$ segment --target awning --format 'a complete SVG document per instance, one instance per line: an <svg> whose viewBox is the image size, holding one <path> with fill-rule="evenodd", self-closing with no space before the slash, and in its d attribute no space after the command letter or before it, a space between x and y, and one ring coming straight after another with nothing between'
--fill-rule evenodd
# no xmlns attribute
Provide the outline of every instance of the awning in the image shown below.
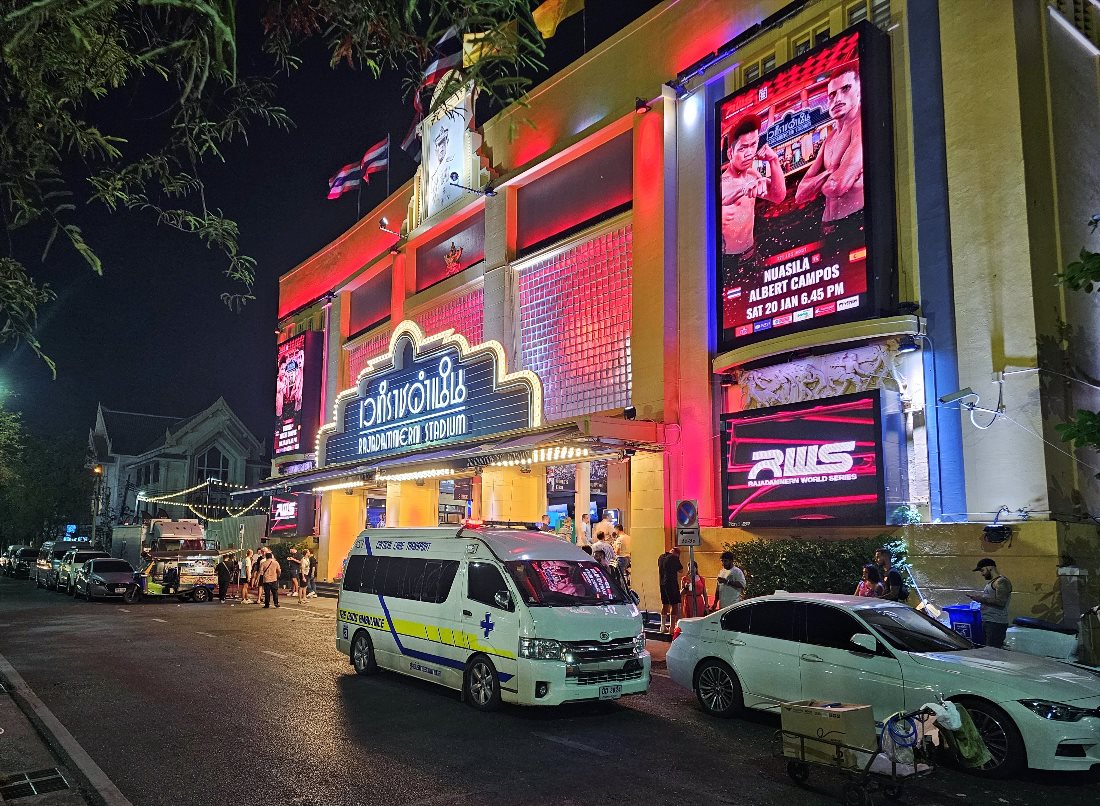
<svg viewBox="0 0 1100 806"><path fill-rule="evenodd" d="M493 440L456 444L408 453L369 462L359 462L270 478L252 488L233 492L232 496L240 496L309 489L328 481L361 476L366 484L375 476L403 468L417 469L433 466L452 471L457 475L501 460L517 464L528 462L536 464L562 462L571 459L590 461L627 451L658 451L663 449L664 425L648 421L629 421L618 418L592 416L540 429L509 434ZM561 453L536 454L541 450L552 451L561 447ZM569 452L570 446L578 451L575 455Z"/></svg>

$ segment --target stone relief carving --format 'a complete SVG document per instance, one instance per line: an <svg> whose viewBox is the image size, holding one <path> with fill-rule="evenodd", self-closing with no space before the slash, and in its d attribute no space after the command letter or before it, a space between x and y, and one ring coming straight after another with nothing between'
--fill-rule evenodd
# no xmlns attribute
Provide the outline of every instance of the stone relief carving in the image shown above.
<svg viewBox="0 0 1100 806"><path fill-rule="evenodd" d="M881 387L892 388L904 392L907 384L900 372L896 340L855 347L842 351L744 371L738 375L743 408L750 409L807 401L870 390Z"/></svg>

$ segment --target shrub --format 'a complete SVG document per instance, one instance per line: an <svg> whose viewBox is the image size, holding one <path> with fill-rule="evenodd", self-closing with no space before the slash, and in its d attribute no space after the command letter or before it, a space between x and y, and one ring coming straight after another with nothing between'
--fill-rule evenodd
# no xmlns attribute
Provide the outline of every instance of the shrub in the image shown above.
<svg viewBox="0 0 1100 806"><path fill-rule="evenodd" d="M760 538L724 546L734 554L735 564L746 573L748 596L769 594L778 589L793 592L817 592L852 594L861 577L862 565L873 561L874 551L883 546L892 549L895 559L895 567L905 568L905 541L893 540L889 534L869 538L857 538L837 541L807 538L766 539Z"/></svg>

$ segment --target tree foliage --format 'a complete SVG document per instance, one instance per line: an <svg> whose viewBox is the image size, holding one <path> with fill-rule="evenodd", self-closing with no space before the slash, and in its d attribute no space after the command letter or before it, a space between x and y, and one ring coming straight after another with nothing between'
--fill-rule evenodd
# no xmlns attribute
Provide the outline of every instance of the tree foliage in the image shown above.
<svg viewBox="0 0 1100 806"><path fill-rule="evenodd" d="M206 193L203 165L226 159L224 149L258 125L288 128L292 121L277 101L277 71L297 68L304 45L318 37L326 43L331 64L361 69L376 78L388 67L406 70L413 88L441 33L453 25L461 32L487 32L491 46L481 61L449 79L455 85L472 82L479 92L503 103L521 98L530 80L519 76L520 68L537 66L543 47L525 0L260 0L260 14L270 71L268 75L238 76L237 4L231 0L0 0L0 209L8 235L8 254L0 265L0 344L25 344L43 355L35 334L38 312L53 297L49 288L36 282L28 266L32 259L13 246L12 230L28 233L19 243L33 243L33 260L45 260L61 244L79 256L93 273L105 271L99 252L76 221L78 200L101 204L111 210L142 214L157 224L188 233L219 255L230 288L221 295L226 304L236 309L252 298L256 261L241 251L239 227ZM118 132L104 129L120 102L151 86L174 99L158 118L165 132L155 147L138 151Z"/></svg>
<svg viewBox="0 0 1100 806"><path fill-rule="evenodd" d="M1077 449L1088 448L1100 451L1100 413L1079 408L1074 416L1065 423L1055 425L1063 441L1072 443ZM1079 260L1069 264L1063 273L1056 275L1057 281L1073 290L1091 293L1094 288L1100 288L1100 254L1082 247ZM1092 216L1088 224L1091 231L1095 233L1100 225L1100 214Z"/></svg>

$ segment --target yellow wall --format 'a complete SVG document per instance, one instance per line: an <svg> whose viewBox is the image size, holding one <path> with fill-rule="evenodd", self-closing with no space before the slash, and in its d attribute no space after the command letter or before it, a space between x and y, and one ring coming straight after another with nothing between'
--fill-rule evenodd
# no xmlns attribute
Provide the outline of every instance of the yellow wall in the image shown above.
<svg viewBox="0 0 1100 806"><path fill-rule="evenodd" d="M342 573L343 563L352 544L364 527L366 504L366 498L359 493L348 494L342 490L323 493L321 503L321 517L318 556L321 580L332 580Z"/></svg>
<svg viewBox="0 0 1100 806"><path fill-rule="evenodd" d="M433 527L439 524L439 484L437 480L421 480L420 482L414 481L387 482L387 508L386 512L387 526L418 527Z"/></svg>
<svg viewBox="0 0 1100 806"><path fill-rule="evenodd" d="M660 609L660 600L657 572L657 559L666 549L665 511L667 494L663 454L639 451L630 461L631 502L627 520L628 532L631 537L631 585L641 598L641 606L646 609Z"/></svg>
<svg viewBox="0 0 1100 806"><path fill-rule="evenodd" d="M485 468L482 477L482 518L488 520L535 522L547 513L547 500L545 467L533 466L528 473L524 473L517 467Z"/></svg>

